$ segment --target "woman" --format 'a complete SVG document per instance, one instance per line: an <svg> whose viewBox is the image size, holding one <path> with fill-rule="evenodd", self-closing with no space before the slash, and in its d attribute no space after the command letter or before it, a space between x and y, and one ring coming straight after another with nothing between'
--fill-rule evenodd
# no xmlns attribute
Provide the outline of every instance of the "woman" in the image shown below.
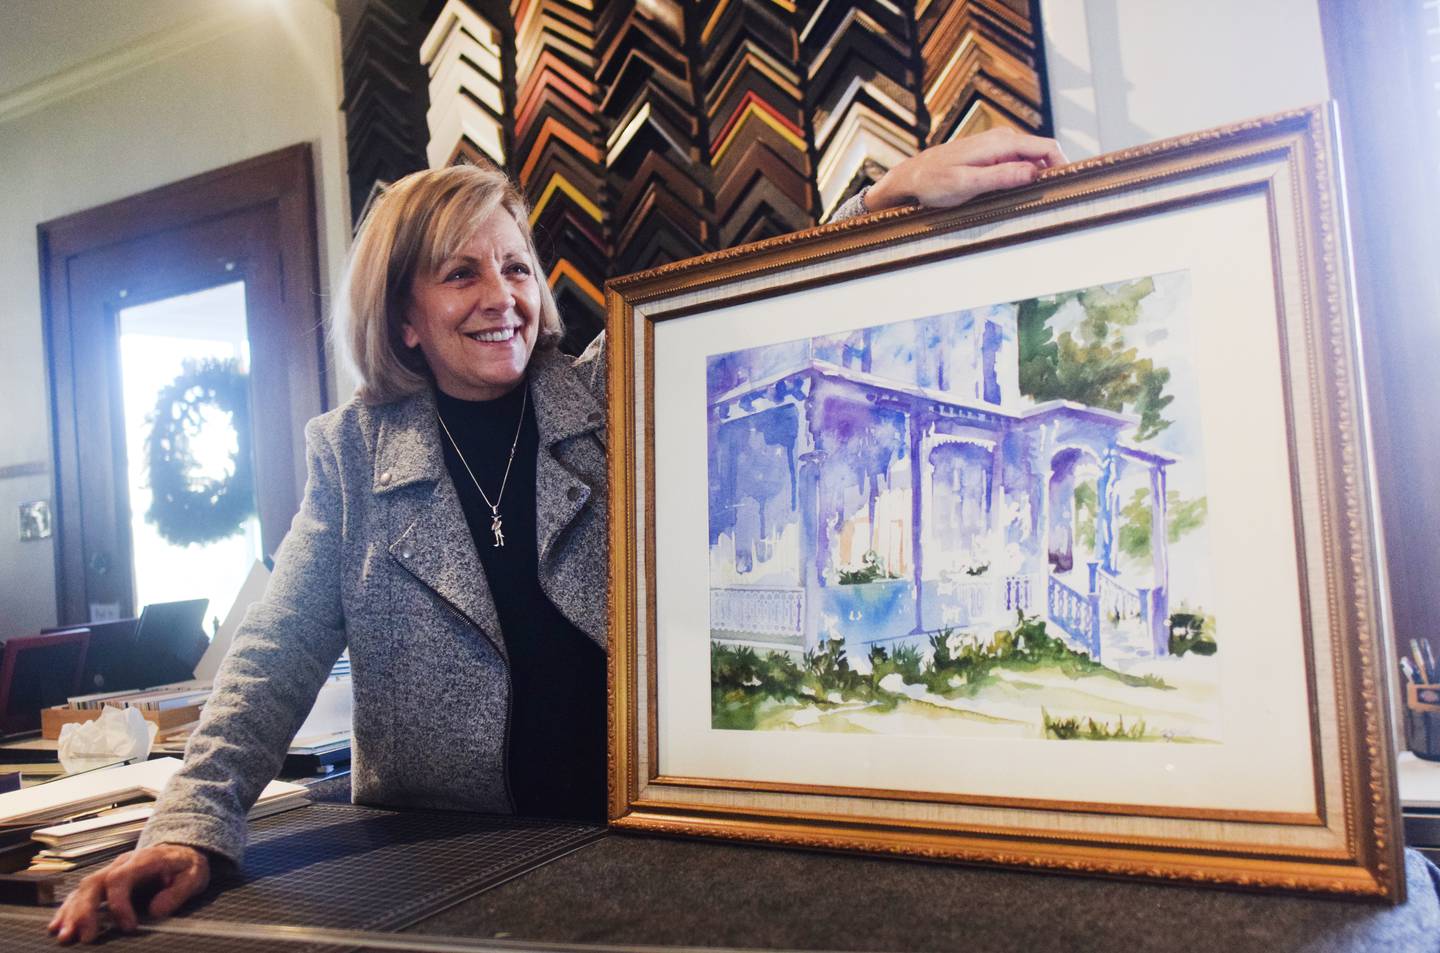
<svg viewBox="0 0 1440 953"><path fill-rule="evenodd" d="M573 362L556 350L561 321L539 266L523 200L502 174L470 166L415 173L385 191L359 230L340 295L339 337L362 383L355 399L307 425L309 475L304 500L280 551L265 600L249 609L176 778L168 785L137 849L84 879L48 926L61 942L96 939L102 900L123 931L138 925L131 892L158 888L147 909L152 917L168 916L208 884L212 856L237 865L242 860L247 810L272 776L338 654L349 647L355 693L353 795L358 803L604 820L607 497L602 347ZM928 150L902 163L842 208L837 218L914 202L935 206L958 204L986 191L1023 185L1063 158L1051 140L994 130Z"/></svg>

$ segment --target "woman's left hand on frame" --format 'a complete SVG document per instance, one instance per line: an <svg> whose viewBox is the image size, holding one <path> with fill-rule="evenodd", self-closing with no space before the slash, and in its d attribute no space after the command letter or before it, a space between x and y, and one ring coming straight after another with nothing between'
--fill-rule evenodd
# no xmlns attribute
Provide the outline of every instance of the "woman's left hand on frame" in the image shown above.
<svg viewBox="0 0 1440 953"><path fill-rule="evenodd" d="M1042 170L1065 164L1066 160L1055 140L1024 133L1008 128L996 127L981 133L933 146L903 161L887 172L866 192L865 203L870 212L915 203L928 207L949 207L961 204L987 192L1018 187L1032 182Z"/></svg>

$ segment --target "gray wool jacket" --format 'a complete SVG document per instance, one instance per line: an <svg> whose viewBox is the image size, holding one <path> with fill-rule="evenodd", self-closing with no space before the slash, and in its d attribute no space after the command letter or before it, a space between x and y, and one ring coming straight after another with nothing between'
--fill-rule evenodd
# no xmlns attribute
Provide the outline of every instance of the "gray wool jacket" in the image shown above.
<svg viewBox="0 0 1440 953"><path fill-rule="evenodd" d="M264 598L249 609L220 670L200 724L186 747L184 765L164 791L139 844L180 843L204 848L239 863L244 853L247 813L262 787L277 774L285 751L342 649L349 648L354 691L352 792L356 803L511 813L505 764L510 694L504 635L439 441L431 391L373 407L355 399L307 424L308 478L302 505L275 559L275 570ZM603 348L596 346L578 361L553 350L537 349L531 358L529 385L540 436L536 473L538 557L541 587L559 611L604 649L606 645L608 522Z"/></svg>
<svg viewBox="0 0 1440 953"><path fill-rule="evenodd" d="M512 813L505 763L510 698L504 639L474 544L440 446L431 392L374 407L353 400L307 424L308 480L300 511L281 547L264 600L248 610L178 774L167 786L139 844L178 843L201 847L239 863L244 853L247 811L272 777L341 650L350 649L354 696L352 798L359 804ZM537 466L537 536L541 587L559 611L603 648L607 646L608 526L604 333L577 361L552 350L535 350L530 365L530 392L541 438ZM835 223L867 212L863 191L843 203L830 218Z"/></svg>

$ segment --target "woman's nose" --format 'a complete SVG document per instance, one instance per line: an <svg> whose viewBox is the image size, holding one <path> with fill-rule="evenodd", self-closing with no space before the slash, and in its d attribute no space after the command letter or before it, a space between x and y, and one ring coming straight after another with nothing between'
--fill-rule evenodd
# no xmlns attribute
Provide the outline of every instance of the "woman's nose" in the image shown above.
<svg viewBox="0 0 1440 953"><path fill-rule="evenodd" d="M479 308L488 311L507 311L514 303L513 291L498 267L488 267L481 272L480 280L476 284Z"/></svg>

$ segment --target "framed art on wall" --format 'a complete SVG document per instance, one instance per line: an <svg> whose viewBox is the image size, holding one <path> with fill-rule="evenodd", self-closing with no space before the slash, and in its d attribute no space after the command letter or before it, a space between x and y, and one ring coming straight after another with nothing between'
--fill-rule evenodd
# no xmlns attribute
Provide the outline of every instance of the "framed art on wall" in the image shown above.
<svg viewBox="0 0 1440 953"><path fill-rule="evenodd" d="M1401 899L1403 878L1388 717L1386 610L1331 120L1318 108L1204 132L1048 171L1031 187L948 211L890 211L617 279L608 287L612 487L611 818L618 828L1054 869Z"/></svg>

